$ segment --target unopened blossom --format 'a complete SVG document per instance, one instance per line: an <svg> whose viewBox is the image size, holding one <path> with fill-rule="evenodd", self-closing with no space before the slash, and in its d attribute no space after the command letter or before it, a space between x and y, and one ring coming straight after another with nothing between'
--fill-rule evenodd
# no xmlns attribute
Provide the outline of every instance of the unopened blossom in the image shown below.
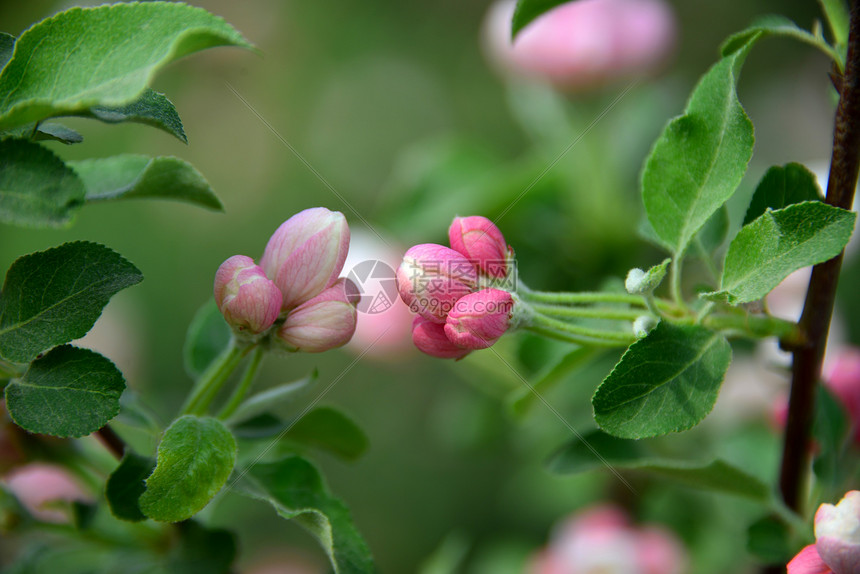
<svg viewBox="0 0 860 574"><path fill-rule="evenodd" d="M348 252L350 236L346 220L342 213L334 212L321 207L305 210L291 217L277 229L268 242L260 263L267 276L273 280L283 295L282 310L287 311L307 301L335 283L341 271Z"/></svg>
<svg viewBox="0 0 860 574"><path fill-rule="evenodd" d="M416 348L428 355L439 358L448 359L459 359L464 357L471 352L470 349L460 346L452 342L447 336L445 332L445 326L428 320L420 316L416 316L413 322L412 333L412 340Z"/></svg>
<svg viewBox="0 0 860 574"><path fill-rule="evenodd" d="M490 60L506 74L544 80L562 89L578 91L596 88L614 79L645 75L658 69L672 51L676 35L675 18L669 5L662 0L576 0L562 4L542 14L520 31L516 38L511 39L511 22L516 4L515 0L502 0L492 6L485 22L485 42Z"/></svg>
<svg viewBox="0 0 860 574"><path fill-rule="evenodd" d="M412 311L433 322L444 324L449 312L460 298L474 291L477 286L477 273L473 264L461 254L444 246L433 244L420 244L408 249L396 273L397 285L402 299Z"/></svg>
<svg viewBox="0 0 860 574"><path fill-rule="evenodd" d="M339 279L335 284L291 311L283 324L277 331L277 338L286 343L287 347L306 352L321 352L342 346L350 340L356 328L356 311L354 303L357 290L353 284L346 279Z"/></svg>
<svg viewBox="0 0 860 574"><path fill-rule="evenodd" d="M825 385L839 400L847 412L853 429L853 438L855 443L860 444L860 348L850 347L839 352L830 367L829 372L825 377Z"/></svg>
<svg viewBox="0 0 860 574"><path fill-rule="evenodd" d="M252 258L242 255L236 255L229 258L221 265L216 273L214 285L214 297L218 307L228 324L235 329L255 334L263 332L272 325L280 313L282 296L278 288L266 275L261 267L256 265Z"/></svg>
<svg viewBox="0 0 860 574"><path fill-rule="evenodd" d="M837 505L822 504L817 511L814 519L816 542L804 548L787 566L787 574L855 574L860 571L860 491L852 490L847 493Z"/></svg>
<svg viewBox="0 0 860 574"><path fill-rule="evenodd" d="M490 288L466 295L459 299L448 314L444 330L448 338L452 343L468 349L483 349L492 346L510 327L514 309L514 302L511 294L506 291Z"/></svg>
<svg viewBox="0 0 860 574"><path fill-rule="evenodd" d="M494 223L485 217L481 216L471 216L467 217L455 217L448 231L449 240L451 248L463 255L473 263L479 272L491 277L500 278L506 277L508 273L508 263L509 249L502 233Z"/></svg>
<svg viewBox="0 0 860 574"><path fill-rule="evenodd" d="M549 545L534 558L528 570L529 574L668 574L680 574L686 571L686 555L678 540L667 530L654 526L633 526L625 513L620 509L609 505L592 508L581 512L565 522L555 533Z"/></svg>
<svg viewBox="0 0 860 574"><path fill-rule="evenodd" d="M63 503L67 504L77 500L87 502L91 501L92 497L86 493L78 482L72 478L66 470L60 467L48 464L38 463L32 463L15 469L3 478L5 485L16 497L31 515L44 522L62 523L70 521L70 514L62 510Z"/></svg>

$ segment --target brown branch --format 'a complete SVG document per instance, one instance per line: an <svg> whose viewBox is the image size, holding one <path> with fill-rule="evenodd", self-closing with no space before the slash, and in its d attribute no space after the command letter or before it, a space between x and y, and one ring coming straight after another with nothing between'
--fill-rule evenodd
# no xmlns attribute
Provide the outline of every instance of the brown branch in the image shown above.
<svg viewBox="0 0 860 574"><path fill-rule="evenodd" d="M799 325L805 336L805 342L793 349L792 379L780 477L780 487L783 499L787 506L797 512L804 512L804 495L810 463L810 443L817 388L831 320L842 259L841 253L837 258L815 266L812 273ZM833 148L826 198L828 204L851 210L860 166L860 2L855 1L851 6L850 26L845 74L841 84L840 98L836 113Z"/></svg>
<svg viewBox="0 0 860 574"><path fill-rule="evenodd" d="M105 425L96 432L96 434L110 452L118 459L122 459L125 451L125 443L116 433L112 428L107 425Z"/></svg>

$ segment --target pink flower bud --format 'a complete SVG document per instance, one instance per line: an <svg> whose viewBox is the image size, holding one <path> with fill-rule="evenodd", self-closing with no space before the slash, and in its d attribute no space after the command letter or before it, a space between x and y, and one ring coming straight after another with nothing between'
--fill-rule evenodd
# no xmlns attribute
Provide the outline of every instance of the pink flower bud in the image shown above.
<svg viewBox="0 0 860 574"><path fill-rule="evenodd" d="M852 347L840 353L834 362L824 382L825 386L839 399L848 413L853 426L855 443L860 444L860 349Z"/></svg>
<svg viewBox="0 0 860 574"><path fill-rule="evenodd" d="M335 283L342 269L348 251L350 234L346 220L342 213L320 207L305 210L293 216L281 225L271 237L266 247L260 264L267 276L271 278L283 294L282 310L289 310L307 301Z"/></svg>
<svg viewBox="0 0 860 574"><path fill-rule="evenodd" d="M852 490L847 493L837 505L827 504L821 504L815 516L815 531L817 552L826 565L837 574L860 572L860 491Z"/></svg>
<svg viewBox="0 0 860 574"><path fill-rule="evenodd" d="M458 300L448 315L444 330L449 340L455 344L468 349L483 349L492 346L509 328L514 306L514 302L510 293L496 289L485 289L475 293L469 294Z"/></svg>
<svg viewBox="0 0 860 574"><path fill-rule="evenodd" d="M412 311L433 322L443 324L449 312L457 300L473 291L477 284L477 273L472 263L459 253L451 249L435 244L420 244L409 249L404 256L401 264L396 273L398 289L402 299Z"/></svg>
<svg viewBox="0 0 860 574"><path fill-rule="evenodd" d="M17 468L5 477L4 481L9 489L29 512L38 519L47 522L61 523L69 521L69 513L62 510L62 502L70 502L75 500L88 501L92 499L70 475L67 471L60 467L47 464L35 463Z"/></svg>
<svg viewBox="0 0 860 574"><path fill-rule="evenodd" d="M349 342L356 328L356 310L353 302L358 293L357 288L348 279L340 279L333 285L296 308L289 314L277 333L278 337L289 346L303 352L321 352L339 347Z"/></svg>
<svg viewBox="0 0 860 574"><path fill-rule="evenodd" d="M487 218L481 216L455 217L448 231L451 248L462 254L474 264L478 270L491 277L502 278L506 277L508 268L507 259L509 250L503 235L496 225Z"/></svg>
<svg viewBox="0 0 860 574"><path fill-rule="evenodd" d="M459 359L464 357L471 352L470 350L459 346L451 342L446 335L443 325L429 321L421 316L415 316L412 328L412 338L413 342L418 349L426 354L434 357L446 359L448 358Z"/></svg>
<svg viewBox="0 0 860 574"><path fill-rule="evenodd" d="M578 0L565 3L543 14L524 28L512 42L511 37L511 21L515 7L514 0L507 0L493 4L487 17L485 35L489 58L505 73L545 80L561 88L573 91L591 89L617 78L647 74L659 66L671 51L675 41L675 23L671 8L662 0Z"/></svg>
<svg viewBox="0 0 860 574"><path fill-rule="evenodd" d="M236 329L256 334L264 331L272 325L279 315L282 297L281 293L275 284L267 278L261 267L257 266L251 258L243 255L236 255L229 258L221 265L216 273L214 287L214 294L217 306L229 324Z"/></svg>

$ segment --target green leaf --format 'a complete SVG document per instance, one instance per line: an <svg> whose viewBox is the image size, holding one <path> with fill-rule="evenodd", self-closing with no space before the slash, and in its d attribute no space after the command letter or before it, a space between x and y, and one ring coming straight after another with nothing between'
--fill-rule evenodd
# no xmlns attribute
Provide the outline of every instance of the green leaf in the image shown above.
<svg viewBox="0 0 860 574"><path fill-rule="evenodd" d="M551 472L559 474L574 474L604 468L607 463L614 467L621 467L641 460L641 449L637 441L618 438L599 430L595 430L583 435L581 439L577 438L564 445L552 454L547 461L547 469ZM603 461L594 452L599 454Z"/></svg>
<svg viewBox="0 0 860 574"><path fill-rule="evenodd" d="M10 361L24 363L32 360L41 352L85 335L97 320L112 295L125 288L139 283L143 278L141 272L123 257L105 246L88 242L71 242L54 248L20 257L8 270L0 299L0 356Z"/></svg>
<svg viewBox="0 0 860 574"><path fill-rule="evenodd" d="M0 32L0 72L2 70L11 58L13 54L16 40L16 38L8 33Z"/></svg>
<svg viewBox="0 0 860 574"><path fill-rule="evenodd" d="M224 352L232 338L232 332L219 310L214 300L210 298L196 313L189 326L184 343L183 353L185 370L191 378L195 380L200 377L210 364Z"/></svg>
<svg viewBox="0 0 860 574"><path fill-rule="evenodd" d="M747 550L753 555L767 564L786 563L790 561L795 551L793 544L790 527L782 520L774 516L767 516L751 524L748 530Z"/></svg>
<svg viewBox="0 0 860 574"><path fill-rule="evenodd" d="M228 45L250 47L249 43L230 25L202 9L177 3L147 2L71 9L44 20L28 29L17 41L14 54L0 76L0 130L59 115L77 114L95 106L120 107L138 100L157 72L164 66L181 57L210 47ZM103 34L93 34L93 30L110 31Z"/></svg>
<svg viewBox="0 0 860 574"><path fill-rule="evenodd" d="M119 413L119 399L125 387L125 382L122 374L111 361L96 352L67 345L63 345L53 349L43 357L33 361L23 377L12 381L5 389L6 405L14 422L30 432L63 437L77 437L86 435L98 430Z"/></svg>
<svg viewBox="0 0 860 574"><path fill-rule="evenodd" d="M727 207L723 205L707 220L694 239L700 251L699 255L708 257L721 246L726 239L729 227L729 217Z"/></svg>
<svg viewBox="0 0 860 574"><path fill-rule="evenodd" d="M543 14L562 4L571 0L518 0L515 11L513 15L511 28L512 34L512 40L516 37L518 33L530 23Z"/></svg>
<svg viewBox="0 0 860 574"><path fill-rule="evenodd" d="M765 213L768 208L775 210L783 208L793 204L808 201L820 201L824 199L814 174L801 164L795 163L790 163L783 166L773 166L763 176L756 189L742 224L747 225Z"/></svg>
<svg viewBox="0 0 860 574"><path fill-rule="evenodd" d="M825 42L822 37L814 35L798 26L788 18L778 15L766 15L756 20L750 27L731 36L725 41L721 48L721 54L725 57L745 48L749 43L757 38L764 38L770 36L781 36L795 39L819 49L832 59L840 68L844 67L844 60L835 49Z"/></svg>
<svg viewBox="0 0 860 574"><path fill-rule="evenodd" d="M95 106L77 115L88 117L112 124L126 122L139 123L158 128L174 136L184 143L188 143L181 120L174 106L166 96L151 89L147 88L139 98L130 104L112 107L102 106Z"/></svg>
<svg viewBox="0 0 860 574"><path fill-rule="evenodd" d="M306 460L299 457L290 457L277 462L256 464L249 469L240 485L240 491L253 498L265 501L272 505L281 517L296 521L316 537L328 555L336 574L368 574L377 572L368 548L352 521L349 511L343 503L329 494L317 469Z"/></svg>
<svg viewBox="0 0 860 574"><path fill-rule="evenodd" d="M201 510L213 498L226 482L234 466L236 458L236 444L232 435L222 423L214 418L185 415L176 420L166 431L158 448L156 469L146 481L146 490L139 499L140 510L148 517L161 522L178 522L189 518Z"/></svg>
<svg viewBox="0 0 860 574"><path fill-rule="evenodd" d="M573 474L605 468L607 464L616 469L628 469L646 473L662 479L669 479L688 486L740 496L766 504L771 501L771 490L761 479L720 459L705 463L693 461L670 460L645 456L635 441L626 441L598 432L585 436L589 443L603 458L605 463L601 461L580 441L572 441L553 454L548 461L548 471L559 474Z"/></svg>
<svg viewBox="0 0 860 574"><path fill-rule="evenodd" d="M298 420L285 435L286 439L329 452L346 460L352 461L361 457L368 448L368 438L359 426L340 411L330 407L320 407L312 410Z"/></svg>
<svg viewBox="0 0 860 574"><path fill-rule="evenodd" d="M70 223L73 211L83 205L86 190L79 177L52 152L39 144L16 138L0 139L0 222L37 227L59 227Z"/></svg>
<svg viewBox="0 0 860 574"><path fill-rule="evenodd" d="M642 438L683 431L697 425L712 409L731 358L731 347L723 335L695 325L675 325L662 321L647 336L632 344L612 371L597 389L592 400L596 421L603 430L619 438Z"/></svg>
<svg viewBox="0 0 860 574"><path fill-rule="evenodd" d="M34 122L0 133L0 138L16 138L34 141L58 141L68 145L83 142L83 136L76 131L61 124L53 122L44 122L37 124Z"/></svg>
<svg viewBox="0 0 860 574"><path fill-rule="evenodd" d="M172 574L228 574L232 571L231 566L236 556L237 547L235 537L230 531L223 529L211 529L203 526L196 521L190 520L176 525L179 535L178 544L173 550L168 560L168 572Z"/></svg>
<svg viewBox="0 0 860 574"><path fill-rule="evenodd" d="M670 121L657 141L645 164L642 179L642 194L647 216L657 236L677 254L683 253L692 239L709 218L731 197L741 180L751 157L754 143L753 126L737 98L736 84L741 66L757 35L752 35L744 47L720 60L704 75L691 95L684 115Z"/></svg>
<svg viewBox="0 0 860 574"><path fill-rule="evenodd" d="M86 200L90 202L120 199L153 198L179 200L222 212L224 208L206 180L193 166L181 159L166 156L153 158L146 156L131 154L122 154L111 157L68 162L69 166L79 175L86 189Z"/></svg>
<svg viewBox="0 0 860 574"><path fill-rule="evenodd" d="M153 472L156 462L153 458L139 455L128 450L119 465L111 474L106 482L105 493L108 504L113 515L123 520L135 522L145 520L146 516L141 511L139 505L139 499L145 490L145 481Z"/></svg>
<svg viewBox="0 0 860 574"><path fill-rule="evenodd" d="M232 416L228 419L230 423L247 420L295 399L312 384L318 380L318 372L316 368L310 375L301 379L273 387L260 392L250 397L243 402Z"/></svg>
<svg viewBox="0 0 860 574"><path fill-rule="evenodd" d="M791 273L804 267L826 261L838 255L849 241L857 214L817 201L794 204L776 211L769 210L750 224L744 226L730 244L726 257L721 283L720 291L702 295L707 299L738 304L758 300L766 295Z"/></svg>

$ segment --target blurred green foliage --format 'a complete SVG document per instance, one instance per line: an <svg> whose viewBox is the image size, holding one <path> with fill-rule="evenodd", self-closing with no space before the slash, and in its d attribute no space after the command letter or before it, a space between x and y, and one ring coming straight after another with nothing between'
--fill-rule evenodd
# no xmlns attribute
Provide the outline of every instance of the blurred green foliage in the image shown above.
<svg viewBox="0 0 860 574"><path fill-rule="evenodd" d="M488 2L474 0L335 2L207 0L194 3L223 17L259 47L262 54L216 49L176 63L158 77L153 88L169 95L183 119L189 146L164 133L133 125L109 126L78 118L65 122L85 136L78 146L49 145L66 160L125 153L178 156L198 167L224 203L226 214L147 202L94 205L82 211L69 230L29 230L0 225L0 269L5 270L20 255L78 239L102 242L122 253L144 272L145 282L117 296L106 311L113 348L100 347L126 374L129 386L165 420L174 414L191 383L183 369L182 342L194 313L211 295L213 272L223 260L237 252L258 258L271 232L293 213L316 204L343 211L355 229L363 217L398 246L442 240L454 214L494 217L518 256L520 276L533 288L574 290L596 287L609 277L623 277L630 267L657 264L663 256L638 238L634 230L642 212L638 181L642 161L666 120L680 113L690 88L716 57L719 43L759 15L776 11L807 27L818 15L816 2L766 0L732 3L674 1L680 33L676 57L656 80L639 84L540 179L531 184L626 86L617 84L593 94L564 97L535 86L509 86L492 71L481 52L480 30ZM513 420L502 398L522 383L490 353L455 364L408 353L394 361L360 360L322 401L339 405L368 433L371 450L357 464L322 459L332 490L348 503L383 572L411 572L456 532L465 541L467 572L499 572L544 544L552 524L573 510L610 496L628 505L639 518L663 522L683 535L693 554L695 572L740 571L747 524L759 518L750 504L642 480L635 496L607 472L560 479L543 470L544 458L569 437L569 430L535 403L524 420ZM833 109L825 57L799 45L777 40L750 56L738 92L756 127L756 147L747 182L754 182L769 165L828 159ZM238 529L242 567L294 547L325 564L313 540L296 526L283 524L264 505L227 495L208 517L213 525ZM776 469L776 435L756 422L754 448L730 439L717 443L708 426L654 443L669 456L692 447L754 462L766 477ZM547 391L547 399L580 432L594 428L589 398L618 356L606 356ZM277 358L264 365L262 388L299 378L318 366L322 388L349 367L355 356L343 351L320 358L312 355ZM565 346L522 337L505 339L498 349L525 378L539 372L544 362L564 354ZM71 3L42 0L0 4L0 29L13 34ZM232 85L328 183L323 183L233 93ZM739 226L754 184L747 183L730 209L733 226ZM860 343L857 297L844 308L851 338ZM858 265L848 260L846 273L856 278Z"/></svg>

